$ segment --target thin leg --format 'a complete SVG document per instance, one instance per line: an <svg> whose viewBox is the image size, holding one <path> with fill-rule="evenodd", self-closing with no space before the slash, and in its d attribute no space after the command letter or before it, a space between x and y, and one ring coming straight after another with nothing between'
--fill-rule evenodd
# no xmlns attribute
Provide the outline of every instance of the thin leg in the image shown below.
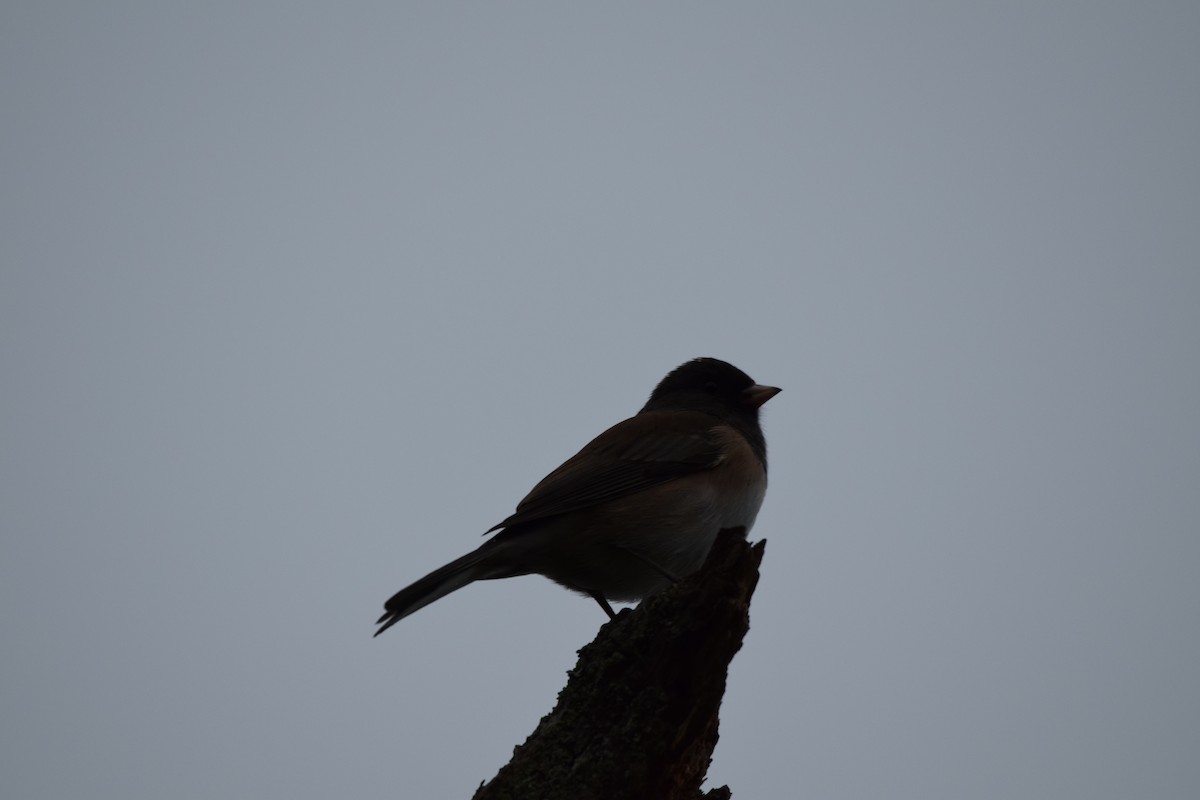
<svg viewBox="0 0 1200 800"><path fill-rule="evenodd" d="M616 615L606 598L599 592L593 591L588 593L601 607L606 612L610 619L615 619Z"/></svg>

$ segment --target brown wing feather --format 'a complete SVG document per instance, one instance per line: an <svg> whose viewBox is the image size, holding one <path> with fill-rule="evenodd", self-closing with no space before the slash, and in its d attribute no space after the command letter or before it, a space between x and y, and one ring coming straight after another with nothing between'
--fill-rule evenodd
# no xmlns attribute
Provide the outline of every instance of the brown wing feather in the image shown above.
<svg viewBox="0 0 1200 800"><path fill-rule="evenodd" d="M515 513L488 531L492 531L552 516L573 512L646 489L682 475L716 466L723 458L718 434L719 420L700 412L657 411L643 413L619 423L596 437L576 454L540 481L518 505Z"/></svg>

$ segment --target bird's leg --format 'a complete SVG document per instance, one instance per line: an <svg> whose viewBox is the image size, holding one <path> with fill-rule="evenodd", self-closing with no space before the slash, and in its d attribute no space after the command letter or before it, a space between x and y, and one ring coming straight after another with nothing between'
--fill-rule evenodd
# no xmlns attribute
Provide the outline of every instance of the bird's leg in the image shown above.
<svg viewBox="0 0 1200 800"><path fill-rule="evenodd" d="M603 594L597 591L590 591L589 594L601 607L606 612L610 619L615 619L616 615L611 606Z"/></svg>

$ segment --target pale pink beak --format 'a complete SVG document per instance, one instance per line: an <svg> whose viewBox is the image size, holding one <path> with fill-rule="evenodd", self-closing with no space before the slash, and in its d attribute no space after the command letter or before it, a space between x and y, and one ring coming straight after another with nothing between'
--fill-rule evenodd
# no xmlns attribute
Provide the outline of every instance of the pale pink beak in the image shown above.
<svg viewBox="0 0 1200 800"><path fill-rule="evenodd" d="M780 388L755 384L742 391L741 395L746 405L756 409L760 407L773 397L782 391Z"/></svg>

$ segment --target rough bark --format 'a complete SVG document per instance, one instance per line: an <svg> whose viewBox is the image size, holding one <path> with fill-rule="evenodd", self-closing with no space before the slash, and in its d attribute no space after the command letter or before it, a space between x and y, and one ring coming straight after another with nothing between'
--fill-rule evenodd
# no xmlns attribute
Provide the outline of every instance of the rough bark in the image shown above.
<svg viewBox="0 0 1200 800"><path fill-rule="evenodd" d="M726 683L728 666L748 630L750 602L766 542L749 545L741 528L721 532L704 568L604 625L593 642L583 648L555 707L493 780L480 787L473 800L626 800L687 800L729 798L728 786L700 794L718 737L718 712Z"/></svg>

